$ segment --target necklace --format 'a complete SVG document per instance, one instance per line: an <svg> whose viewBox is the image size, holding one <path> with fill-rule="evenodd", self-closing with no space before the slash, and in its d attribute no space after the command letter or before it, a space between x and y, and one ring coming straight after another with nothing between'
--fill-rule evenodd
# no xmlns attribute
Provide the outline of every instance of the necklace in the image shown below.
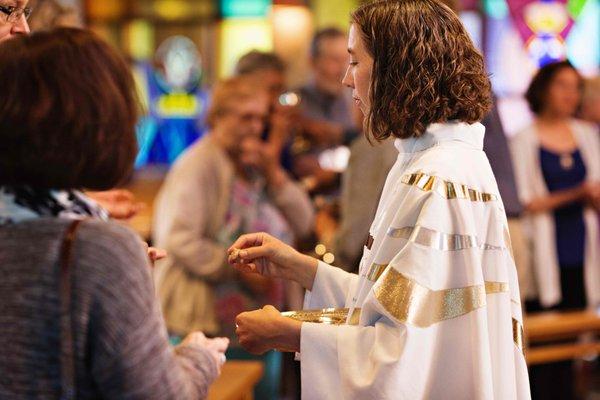
<svg viewBox="0 0 600 400"><path fill-rule="evenodd" d="M573 157L571 153L562 153L560 156L560 164L563 170L569 170L573 168L574 161Z"/></svg>

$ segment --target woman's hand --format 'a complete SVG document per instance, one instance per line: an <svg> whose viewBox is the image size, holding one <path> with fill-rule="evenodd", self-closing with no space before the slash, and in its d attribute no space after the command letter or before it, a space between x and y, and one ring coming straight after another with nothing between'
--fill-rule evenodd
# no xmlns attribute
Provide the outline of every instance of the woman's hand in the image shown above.
<svg viewBox="0 0 600 400"><path fill-rule="evenodd" d="M585 198L589 204L595 208L596 210L600 210L600 182L586 182L581 186L583 186L583 190Z"/></svg>
<svg viewBox="0 0 600 400"><path fill-rule="evenodd" d="M166 250L151 247L150 248L146 242L142 242L147 252L150 263L153 268L154 266L156 261L166 258L167 254Z"/></svg>
<svg viewBox="0 0 600 400"><path fill-rule="evenodd" d="M253 354L262 354L272 349L288 352L300 352L300 344L301 322L281 316L278 310L271 306L266 306L259 310L239 314L236 319L236 333L238 336L240 344L248 351Z"/></svg>
<svg viewBox="0 0 600 400"><path fill-rule="evenodd" d="M155 261L157 261L166 258L167 254L166 250L156 248L152 247L148 247L148 255L152 264L154 265Z"/></svg>
<svg viewBox="0 0 600 400"><path fill-rule="evenodd" d="M241 236L228 250L228 262L241 272L247 272L257 273L266 277L281 278L298 282L307 290L311 290L316 274L318 263L316 259L302 254L286 244L265 233L255 233Z"/></svg>
<svg viewBox="0 0 600 400"><path fill-rule="evenodd" d="M225 355L225 351L227 350L229 343L229 339L225 338L219 338L209 339L201 332L193 332L186 336L186 337L179 346L189 346L200 347L206 349L216 364L219 374L222 366L226 360Z"/></svg>
<svg viewBox="0 0 600 400"><path fill-rule="evenodd" d="M128 190L120 189L115 189L113 190L98 192L86 192L86 195L94 200L107 210L111 218L122 220L126 220L131 218L137 214L145 207L144 203L136 201L134 194Z"/></svg>
<svg viewBox="0 0 600 400"><path fill-rule="evenodd" d="M243 141L240 146L241 150L241 154L239 158L240 163L246 168L249 168L261 174L266 179L268 186L277 189L284 185L287 181L287 177L280 163L281 148L276 144L265 142L257 138L248 138Z"/></svg>

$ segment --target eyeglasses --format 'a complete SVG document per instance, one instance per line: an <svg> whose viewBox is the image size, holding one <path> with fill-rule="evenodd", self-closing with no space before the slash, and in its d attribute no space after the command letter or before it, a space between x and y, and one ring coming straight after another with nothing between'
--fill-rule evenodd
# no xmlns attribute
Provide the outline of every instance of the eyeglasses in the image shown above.
<svg viewBox="0 0 600 400"><path fill-rule="evenodd" d="M0 12L6 15L6 22L12 23L16 23L20 20L21 16L25 16L25 19L28 20L32 12L32 8L28 7L21 8L12 6L0 5Z"/></svg>

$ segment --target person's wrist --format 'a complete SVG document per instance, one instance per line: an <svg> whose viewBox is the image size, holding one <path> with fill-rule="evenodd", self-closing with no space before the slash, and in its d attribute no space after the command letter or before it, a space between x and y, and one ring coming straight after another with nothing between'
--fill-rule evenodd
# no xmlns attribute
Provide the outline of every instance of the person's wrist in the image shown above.
<svg viewBox="0 0 600 400"><path fill-rule="evenodd" d="M307 290L312 290L313 284L315 279L318 266L318 260L314 258L304 254L298 252L298 260L295 266L294 271L295 280L302 286Z"/></svg>
<svg viewBox="0 0 600 400"><path fill-rule="evenodd" d="M275 348L280 351L291 352L300 352L300 342L302 322L290 318L282 317L279 321L279 326L277 330L279 333L275 342Z"/></svg>

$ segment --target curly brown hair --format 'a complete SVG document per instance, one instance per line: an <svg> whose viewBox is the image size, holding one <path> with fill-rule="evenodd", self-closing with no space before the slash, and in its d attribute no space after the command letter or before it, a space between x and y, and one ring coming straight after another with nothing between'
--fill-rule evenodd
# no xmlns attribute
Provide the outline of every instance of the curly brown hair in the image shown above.
<svg viewBox="0 0 600 400"><path fill-rule="evenodd" d="M423 134L429 124L454 120L472 123L482 120L491 107L491 85L485 70L483 57L473 44L467 32L454 11L436 0L382 0L361 6L352 14L351 21L358 28L367 49L374 61L370 93L371 108L366 118L366 129L375 140L381 141L392 135L399 138L417 137Z"/></svg>

